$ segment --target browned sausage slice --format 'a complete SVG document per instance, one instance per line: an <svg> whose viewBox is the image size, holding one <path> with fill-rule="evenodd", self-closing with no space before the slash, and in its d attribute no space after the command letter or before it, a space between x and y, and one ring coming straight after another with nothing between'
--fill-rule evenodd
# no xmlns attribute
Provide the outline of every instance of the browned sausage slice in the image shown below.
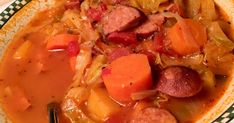
<svg viewBox="0 0 234 123"><path fill-rule="evenodd" d="M171 66L173 67L169 67L163 70L160 75L159 81L156 86L156 88L157 90L174 97L178 97L180 98L193 96L199 92L201 90L202 86L202 81L198 73L195 71L189 68L180 66Z"/></svg>
<svg viewBox="0 0 234 123"><path fill-rule="evenodd" d="M135 114L130 122L131 123L175 123L177 122L174 116L168 111L164 109L156 108L148 108L144 109L136 113L136 116Z"/></svg>
<svg viewBox="0 0 234 123"><path fill-rule="evenodd" d="M152 14L154 15L150 15L148 16L148 20L141 25L135 29L136 34L140 36L148 36L152 34L153 32L161 30L160 29L160 27L164 22L165 21L164 16L163 16L159 14Z"/></svg>
<svg viewBox="0 0 234 123"><path fill-rule="evenodd" d="M106 35L113 32L118 31L122 31L131 27L135 26L139 21L142 17L141 13L136 9L135 8L121 5L118 6L104 17L102 21L103 25L103 31Z"/></svg>

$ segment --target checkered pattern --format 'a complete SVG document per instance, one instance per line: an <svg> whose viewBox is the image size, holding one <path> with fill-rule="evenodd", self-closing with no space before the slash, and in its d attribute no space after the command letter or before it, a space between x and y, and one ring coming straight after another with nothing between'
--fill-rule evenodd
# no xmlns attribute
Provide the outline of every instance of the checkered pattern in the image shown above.
<svg viewBox="0 0 234 123"><path fill-rule="evenodd" d="M32 0L17 0L13 3L1 13L0 14L0 30L3 26L10 18L12 16L24 6L29 2Z"/></svg>
<svg viewBox="0 0 234 123"><path fill-rule="evenodd" d="M17 0L13 3L1 13L0 14L0 30L3 26L10 18L11 17L24 6L32 0ZM234 123L233 120L234 122L234 103L229 109L224 112L221 116L216 119L213 123ZM0 46L0 51L3 51L3 48L2 50ZM0 43L4 43L2 42L0 42ZM1 117L1 113L0 115Z"/></svg>
<svg viewBox="0 0 234 123"><path fill-rule="evenodd" d="M234 118L234 103L229 109L224 112L221 116L216 119L213 123L231 123L231 119L232 121Z"/></svg>

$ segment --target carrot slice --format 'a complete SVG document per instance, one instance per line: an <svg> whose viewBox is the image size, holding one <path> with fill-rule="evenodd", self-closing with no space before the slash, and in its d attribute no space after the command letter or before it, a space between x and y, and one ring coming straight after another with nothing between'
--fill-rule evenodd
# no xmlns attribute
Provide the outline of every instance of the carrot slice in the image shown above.
<svg viewBox="0 0 234 123"><path fill-rule="evenodd" d="M111 97L117 101L125 103L131 101L131 94L135 92L140 92L138 91L146 90L152 87L152 79L150 66L148 62L147 56L142 54L129 54L131 55L121 57L113 61L108 67L103 70L102 77L104 81L104 83Z"/></svg>
<svg viewBox="0 0 234 123"><path fill-rule="evenodd" d="M202 46L206 43L207 39L206 30L204 26L193 20L189 19L184 19L179 21L173 26L174 27L168 29L167 34L167 36L171 42L171 45L174 51L180 55L188 55L199 51Z"/></svg>
<svg viewBox="0 0 234 123"><path fill-rule="evenodd" d="M67 48L69 43L73 41L78 41L78 37L77 35L67 34L60 34L56 35L52 37L51 37L48 39L46 48L49 50L60 49L65 49Z"/></svg>
<svg viewBox="0 0 234 123"><path fill-rule="evenodd" d="M76 70L75 68L76 64L76 57L74 56L75 57L71 57L69 62L70 62L71 69L74 73Z"/></svg>

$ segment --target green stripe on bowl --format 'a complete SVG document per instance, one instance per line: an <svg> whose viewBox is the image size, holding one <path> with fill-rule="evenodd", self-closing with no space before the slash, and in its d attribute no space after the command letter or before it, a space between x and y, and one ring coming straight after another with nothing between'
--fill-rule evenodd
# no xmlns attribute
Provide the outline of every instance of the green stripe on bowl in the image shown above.
<svg viewBox="0 0 234 123"><path fill-rule="evenodd" d="M11 17L22 8L28 3L32 0L15 0L15 2L14 2L9 6L1 13L0 14L0 29L4 26ZM230 123L234 118L234 103L232 106L227 109L224 113L212 122L213 123ZM1 51L4 51L1 49L0 47Z"/></svg>
<svg viewBox="0 0 234 123"><path fill-rule="evenodd" d="M32 0L17 0L14 2L9 6L1 13L0 14L0 30L8 20L18 11L23 7L29 2Z"/></svg>
<svg viewBox="0 0 234 123"><path fill-rule="evenodd" d="M213 123L227 123L232 122L230 121L234 119L234 104L228 108L223 114L216 119Z"/></svg>

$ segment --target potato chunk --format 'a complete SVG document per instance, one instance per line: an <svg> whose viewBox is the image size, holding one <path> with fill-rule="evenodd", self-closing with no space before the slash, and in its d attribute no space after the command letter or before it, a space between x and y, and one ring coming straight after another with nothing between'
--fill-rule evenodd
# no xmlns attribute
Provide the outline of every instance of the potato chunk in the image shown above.
<svg viewBox="0 0 234 123"><path fill-rule="evenodd" d="M106 90L101 88L96 88L98 89L92 89L89 97L87 105L89 113L96 119L99 120L104 120L109 116L114 113L119 111L120 109L119 105L115 102L109 97L107 92Z"/></svg>
<svg viewBox="0 0 234 123"><path fill-rule="evenodd" d="M22 45L18 48L13 56L14 59L24 59L27 55L29 52L29 50L32 46L32 42L28 41L26 41L22 44L20 44Z"/></svg>

